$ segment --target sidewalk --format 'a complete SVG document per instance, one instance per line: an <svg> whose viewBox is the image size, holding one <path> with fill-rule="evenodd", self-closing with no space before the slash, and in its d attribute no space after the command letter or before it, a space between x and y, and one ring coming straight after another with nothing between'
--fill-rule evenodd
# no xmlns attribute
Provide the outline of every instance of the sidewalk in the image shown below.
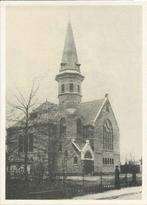
<svg viewBox="0 0 147 205"><path fill-rule="evenodd" d="M92 194L81 196L73 198L75 200L84 200L86 199L95 200L116 199L122 198L125 199L141 199L142 187L140 186L138 187L132 187L124 188L117 190L107 191L102 193Z"/></svg>

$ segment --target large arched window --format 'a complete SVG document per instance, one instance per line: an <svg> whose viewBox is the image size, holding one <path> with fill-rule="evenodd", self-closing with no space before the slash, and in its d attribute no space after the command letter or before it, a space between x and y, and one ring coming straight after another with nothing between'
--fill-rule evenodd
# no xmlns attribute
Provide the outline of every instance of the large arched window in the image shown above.
<svg viewBox="0 0 147 205"><path fill-rule="evenodd" d="M113 149L113 130L112 125L110 121L110 119L109 121L108 119L104 121L103 128L103 149L107 151L112 151Z"/></svg>
<svg viewBox="0 0 147 205"><path fill-rule="evenodd" d="M62 118L60 121L60 137L65 137L66 135L66 123L65 118Z"/></svg>
<svg viewBox="0 0 147 205"><path fill-rule="evenodd" d="M83 129L81 120L79 119L77 119L77 136L82 136L82 129Z"/></svg>

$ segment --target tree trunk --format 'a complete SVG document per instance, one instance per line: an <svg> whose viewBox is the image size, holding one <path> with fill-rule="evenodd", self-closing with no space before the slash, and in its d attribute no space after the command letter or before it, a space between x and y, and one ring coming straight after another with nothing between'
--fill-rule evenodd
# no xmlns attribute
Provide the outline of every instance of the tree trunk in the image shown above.
<svg viewBox="0 0 147 205"><path fill-rule="evenodd" d="M25 181L27 184L28 180L28 173L27 169L28 163L28 108L26 111L26 122L25 129L24 144L24 150L25 154L24 161L24 167L25 177Z"/></svg>

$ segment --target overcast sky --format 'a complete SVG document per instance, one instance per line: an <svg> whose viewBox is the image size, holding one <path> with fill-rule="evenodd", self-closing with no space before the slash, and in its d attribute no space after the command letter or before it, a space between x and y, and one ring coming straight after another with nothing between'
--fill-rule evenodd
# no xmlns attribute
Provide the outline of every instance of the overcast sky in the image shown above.
<svg viewBox="0 0 147 205"><path fill-rule="evenodd" d="M109 98L120 128L120 137L121 159L130 158L130 154L136 158L141 157L142 145L142 117L141 113L142 105L142 18L142 11L140 6L48 6L23 6L16 7L7 7L6 24L6 66L7 70L6 75L7 95L7 99L12 102L14 101L13 93L16 93L16 88L20 90L25 94L31 86L34 78L39 82L40 86L38 94L39 102L43 102L47 99L52 102L58 103L57 95L58 91L57 83L55 80L55 76L59 71L68 19L70 18L77 48L79 61L81 64L81 71L85 78L82 84L82 92L83 96L82 101L88 101L101 98L104 98L105 93L109 93Z"/></svg>

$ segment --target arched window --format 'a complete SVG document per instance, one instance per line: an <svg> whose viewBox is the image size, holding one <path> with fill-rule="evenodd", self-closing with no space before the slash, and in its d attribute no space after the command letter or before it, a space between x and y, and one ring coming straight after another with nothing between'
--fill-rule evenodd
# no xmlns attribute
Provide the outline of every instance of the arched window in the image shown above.
<svg viewBox="0 0 147 205"><path fill-rule="evenodd" d="M28 134L27 147L27 151L29 152L33 152L34 141L34 137L33 134ZM25 150L25 137L20 135L18 139L18 151L20 152L24 152Z"/></svg>
<svg viewBox="0 0 147 205"><path fill-rule="evenodd" d="M76 155L74 158L74 164L77 164L78 163L78 159Z"/></svg>
<svg viewBox="0 0 147 205"><path fill-rule="evenodd" d="M65 150L64 155L66 157L68 157L68 152L69 151Z"/></svg>
<svg viewBox="0 0 147 205"><path fill-rule="evenodd" d="M90 151L86 151L85 156L84 154L84 158L87 158L92 159L92 156Z"/></svg>
<svg viewBox="0 0 147 205"><path fill-rule="evenodd" d="M90 125L88 128L88 137L93 137L94 133L94 127Z"/></svg>
<svg viewBox="0 0 147 205"><path fill-rule="evenodd" d="M77 136L82 136L82 123L80 119L77 119Z"/></svg>
<svg viewBox="0 0 147 205"><path fill-rule="evenodd" d="M28 150L29 152L33 152L33 146L34 142L33 144L34 140L33 134L29 134L29 136L28 140L29 138L28 143Z"/></svg>
<svg viewBox="0 0 147 205"><path fill-rule="evenodd" d="M65 85L63 83L61 86L61 92L64 93L65 91Z"/></svg>
<svg viewBox="0 0 147 205"><path fill-rule="evenodd" d="M77 85L77 88L79 94L80 92L80 85Z"/></svg>
<svg viewBox="0 0 147 205"><path fill-rule="evenodd" d="M113 130L112 125L110 121L110 119L109 121L108 119L104 121L103 128L103 149L108 151L112 151L113 149Z"/></svg>
<svg viewBox="0 0 147 205"><path fill-rule="evenodd" d="M83 137L86 138L90 139L91 138L92 139L94 135L94 127L90 125L87 125L83 127Z"/></svg>
<svg viewBox="0 0 147 205"><path fill-rule="evenodd" d="M60 121L60 137L65 137L66 135L66 123L65 118L62 118Z"/></svg>
<svg viewBox="0 0 147 205"><path fill-rule="evenodd" d="M70 82L69 87L70 92L73 92L73 87L74 87L72 82L71 84Z"/></svg>
<svg viewBox="0 0 147 205"><path fill-rule="evenodd" d="M20 135L18 139L19 148L19 152L23 152L24 150L24 137Z"/></svg>
<svg viewBox="0 0 147 205"><path fill-rule="evenodd" d="M62 145L60 143L59 148L60 153L62 150Z"/></svg>

